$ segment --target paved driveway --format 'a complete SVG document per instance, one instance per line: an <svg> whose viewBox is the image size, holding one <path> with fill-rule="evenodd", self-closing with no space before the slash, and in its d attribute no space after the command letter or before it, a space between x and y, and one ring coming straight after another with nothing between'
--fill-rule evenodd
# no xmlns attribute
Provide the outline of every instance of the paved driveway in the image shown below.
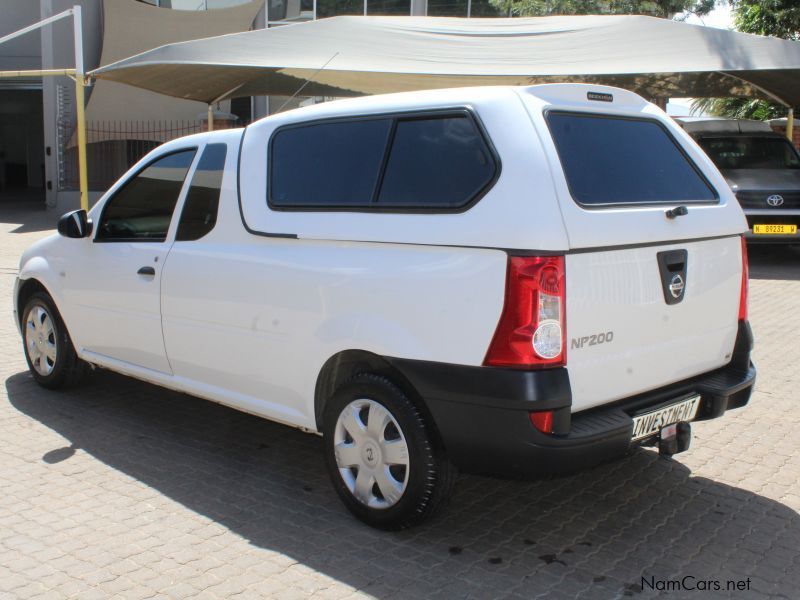
<svg viewBox="0 0 800 600"><path fill-rule="evenodd" d="M722 592L671 592L670 597L796 598L800 587L800 416L797 399L800 386L800 251L752 250L751 318L757 339L758 389L749 406L724 419L695 425L693 449L670 462L645 449L626 459L573 476L534 482L517 482L462 476L448 512L426 526L393 535L372 530L353 520L340 505L326 478L319 439L204 401L100 371L89 384L64 394L39 389L26 372L20 341L8 310L19 251L52 227L52 215L0 207L0 317L0 524L0 598L136 598L155 597L248 598L355 597L400 598L609 598L654 596L675 580L701 587L719 582ZM748 590L726 592L728 579Z"/></svg>

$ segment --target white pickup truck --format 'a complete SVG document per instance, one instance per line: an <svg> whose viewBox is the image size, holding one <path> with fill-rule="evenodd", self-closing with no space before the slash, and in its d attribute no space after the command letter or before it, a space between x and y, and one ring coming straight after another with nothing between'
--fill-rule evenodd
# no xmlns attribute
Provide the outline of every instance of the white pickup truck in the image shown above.
<svg viewBox="0 0 800 600"><path fill-rule="evenodd" d="M618 457L643 444L671 455L688 447L691 421L715 418L748 402L756 374L750 360L752 339L747 319L747 262L742 236L747 227L741 208L720 173L693 140L656 107L625 90L574 84L520 88L500 87L430 91L337 101L271 116L242 129L200 134L165 143L137 163L87 214L79 210L61 217L58 234L34 244L22 257L14 305L32 375L48 389L77 383L89 365L106 368L325 436L325 457L336 492L355 516L379 528L406 528L430 516L449 495L456 470L514 477L573 470Z"/></svg>

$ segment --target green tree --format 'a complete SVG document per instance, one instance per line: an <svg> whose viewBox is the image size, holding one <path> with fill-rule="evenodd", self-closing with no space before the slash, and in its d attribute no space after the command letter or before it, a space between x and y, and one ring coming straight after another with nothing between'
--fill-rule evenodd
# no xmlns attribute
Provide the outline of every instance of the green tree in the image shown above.
<svg viewBox="0 0 800 600"><path fill-rule="evenodd" d="M800 40L800 3L796 0L730 0L733 12L736 29L743 32L795 40Z"/></svg>
<svg viewBox="0 0 800 600"><path fill-rule="evenodd" d="M697 98L692 101L691 110L693 114L703 113L714 116L739 119L767 120L786 116L786 106L762 100L739 97L729 97L727 98Z"/></svg>
<svg viewBox="0 0 800 600"><path fill-rule="evenodd" d="M690 12L700 15L707 14L714 6L716 0L490 0L500 13L513 16L539 16L562 15L601 14L639 14L667 18L671 18L679 13Z"/></svg>
<svg viewBox="0 0 800 600"><path fill-rule="evenodd" d="M747 33L777 37L800 41L800 2L796 0L729 0L733 13L736 30ZM786 116L786 106L766 101L746 98L703 98L694 100L691 108L694 113L705 111L709 114L731 118L764 120Z"/></svg>

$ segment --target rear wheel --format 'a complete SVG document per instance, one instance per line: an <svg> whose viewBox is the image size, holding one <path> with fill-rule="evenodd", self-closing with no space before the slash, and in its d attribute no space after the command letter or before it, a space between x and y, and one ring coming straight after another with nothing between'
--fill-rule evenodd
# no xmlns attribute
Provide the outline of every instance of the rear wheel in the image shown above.
<svg viewBox="0 0 800 600"><path fill-rule="evenodd" d="M433 515L448 500L455 478L455 470L447 459L419 410L404 393L387 378L372 374L360 374L341 386L327 404L324 416L325 457L334 488L348 509L359 519L372 526L384 529L404 529L417 524Z"/></svg>
<svg viewBox="0 0 800 600"><path fill-rule="evenodd" d="M34 379L44 387L52 389L66 388L78 383L84 378L88 365L78 358L65 326L50 296L42 291L32 295L25 306L22 315L23 340L26 360Z"/></svg>

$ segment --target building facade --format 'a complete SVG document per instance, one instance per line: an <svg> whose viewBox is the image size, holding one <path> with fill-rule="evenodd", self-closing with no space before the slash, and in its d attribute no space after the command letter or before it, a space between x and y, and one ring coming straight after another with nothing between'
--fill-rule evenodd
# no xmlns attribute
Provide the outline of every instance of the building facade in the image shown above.
<svg viewBox="0 0 800 600"><path fill-rule="evenodd" d="M164 44L339 15L364 15L496 16L499 12L488 0L5 0L0 9L0 37L79 4L82 8L84 68L88 71ZM60 212L78 206L74 83L66 77L0 79L0 210L5 197L28 197ZM145 153L165 140L204 130L207 107L200 103L168 97L108 81L100 81L87 88L87 128L90 201L95 199ZM67 18L0 46L0 70L74 68L73 23ZM319 100L263 97L234 99L216 105L215 123L244 124L278 110Z"/></svg>

